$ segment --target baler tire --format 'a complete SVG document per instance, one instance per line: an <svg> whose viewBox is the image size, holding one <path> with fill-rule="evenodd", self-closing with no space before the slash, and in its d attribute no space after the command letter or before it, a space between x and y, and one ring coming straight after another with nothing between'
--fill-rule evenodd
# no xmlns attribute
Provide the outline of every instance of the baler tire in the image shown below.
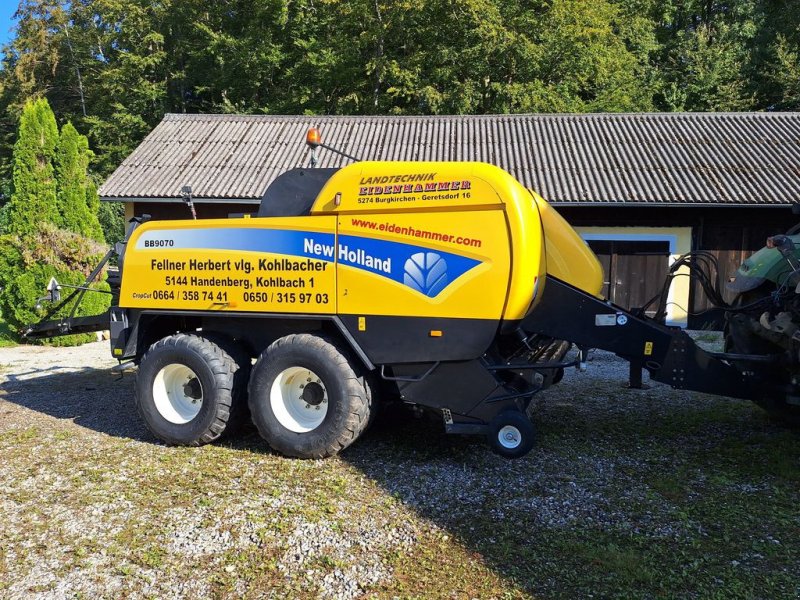
<svg viewBox="0 0 800 600"><path fill-rule="evenodd" d="M371 390L367 381L348 354L327 338L310 334L292 334L276 340L259 357L251 374L249 388L249 403L252 419L260 434L274 450L287 456L302 458L322 458L334 455L351 445L363 432L369 423L372 404Z"/></svg>
<svg viewBox="0 0 800 600"><path fill-rule="evenodd" d="M495 416L489 424L487 434L487 440L492 450L499 455L511 459L520 458L528 453L534 447L536 436L533 424L525 413L515 410L506 410Z"/></svg>
<svg viewBox="0 0 800 600"><path fill-rule="evenodd" d="M238 367L234 360L222 349L212 342L196 335L186 334L177 334L162 339L152 345L145 354L140 362L134 385L137 411L151 432L169 445L198 446L213 442L223 434L229 421L235 377ZM200 393L199 406L191 392L198 393L197 385Z"/></svg>
<svg viewBox="0 0 800 600"><path fill-rule="evenodd" d="M250 413L248 403L248 387L252 364L250 353L245 349L243 345L225 334L211 331L212 332L203 332L201 336L215 344L229 355L236 362L237 367L231 392L232 400L229 419L224 434L227 438L240 432L250 421Z"/></svg>

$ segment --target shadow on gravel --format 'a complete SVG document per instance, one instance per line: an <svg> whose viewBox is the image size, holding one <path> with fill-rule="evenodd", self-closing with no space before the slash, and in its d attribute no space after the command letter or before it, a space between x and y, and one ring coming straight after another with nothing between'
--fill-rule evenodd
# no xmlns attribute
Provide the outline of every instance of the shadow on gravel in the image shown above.
<svg viewBox="0 0 800 600"><path fill-rule="evenodd" d="M133 377L127 376L120 381L106 369L85 368L78 371L62 372L71 367L53 366L47 369L37 369L23 373L6 374L7 380L0 385L0 400L12 403L30 410L39 412L57 419L69 420L82 427L113 436L146 441L156 441L142 423L136 412L133 399Z"/></svg>
<svg viewBox="0 0 800 600"><path fill-rule="evenodd" d="M540 542L537 538L538 523L532 513L535 503L547 495L538 475L546 455L534 453L514 462L493 455L482 436L451 436L444 433L442 423L432 418L418 418L400 408L382 415L365 436L341 455L341 459L352 465L417 514L422 520L433 523L464 546L468 551L510 584L528 593L535 593L548 586L536 579L534 565L521 563L521 557L540 553ZM446 577L454 584L462 567L453 563L453 572ZM442 591L457 593L457 589Z"/></svg>
<svg viewBox="0 0 800 600"><path fill-rule="evenodd" d="M745 402L699 397L685 402L675 399L665 387L657 392L673 399L654 403L650 392L625 390L624 381L608 381L608 393L620 399L575 409L594 389L589 381L563 393L539 404L536 421L541 441L528 456L512 461L493 455L482 437L447 436L439 421L418 419L403 411L385 416L341 457L419 515L451 535L498 575L527 594L548 596L582 596L588 589L603 597L627 589L643 596L668 595L662 568L689 592L716 588L714 576L724 573L741 548L733 549L726 536L738 536L743 524L740 510L753 512L764 499L747 487L771 476L776 484L792 489L780 459L772 459L773 449L788 443L790 461L797 448L783 429L769 425L759 410ZM683 525L686 513L724 533L700 536L713 556L710 560L699 550L687 550L693 534ZM753 516L754 526L780 531L778 524ZM700 565L689 569L682 564L687 554ZM741 504L727 513L717 507Z"/></svg>

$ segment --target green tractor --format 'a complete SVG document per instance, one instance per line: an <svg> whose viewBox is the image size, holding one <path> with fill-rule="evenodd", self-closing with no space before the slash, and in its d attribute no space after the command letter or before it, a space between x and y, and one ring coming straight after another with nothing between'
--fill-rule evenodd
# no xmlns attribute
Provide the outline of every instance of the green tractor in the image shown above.
<svg viewBox="0 0 800 600"><path fill-rule="evenodd" d="M784 234L768 238L766 246L745 260L737 271L734 279L728 285L728 289L739 294L726 315L725 331L725 352L743 355L744 360L735 361L736 366L743 372L751 371L759 380L775 382L785 392L766 391L754 400L771 415L791 425L800 425L800 223ZM792 213L800 215L800 206L795 206Z"/></svg>

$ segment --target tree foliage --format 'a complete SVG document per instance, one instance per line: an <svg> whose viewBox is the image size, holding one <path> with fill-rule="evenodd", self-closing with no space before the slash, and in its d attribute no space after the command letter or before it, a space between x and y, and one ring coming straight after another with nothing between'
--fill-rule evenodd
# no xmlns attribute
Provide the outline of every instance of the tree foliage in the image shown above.
<svg viewBox="0 0 800 600"><path fill-rule="evenodd" d="M30 98L47 97L59 121L87 134L93 154L91 168L97 180L108 175L167 112L229 112L287 114L438 114L526 112L800 110L800 4L792 0L514 0L189 0L21 0L17 14L16 36L3 50L0 91L0 181L11 182L14 133L23 107Z"/></svg>
<svg viewBox="0 0 800 600"><path fill-rule="evenodd" d="M39 222L47 222L60 226L63 221L57 206L56 193L56 183L52 161L58 141L58 129L55 117L46 100L40 99L26 104L21 115L18 138L13 148L12 196L4 216L4 230L9 233L16 234L24 238L33 235Z"/></svg>
<svg viewBox="0 0 800 600"><path fill-rule="evenodd" d="M69 316L78 297L70 297L71 289L62 290L64 304L37 306L37 299L44 295L47 283L54 276L61 284L82 285L105 252L105 247L90 239L75 233L57 228L51 224L43 223L38 228L36 245L13 234L0 235L0 312L13 331L19 334L28 326L44 318L52 319ZM75 313L78 316L100 314L108 309L110 296L97 292L87 292ZM83 334L56 339L56 345L69 345L93 340L95 336ZM93 283L93 289L108 290L108 283Z"/></svg>
<svg viewBox="0 0 800 600"><path fill-rule="evenodd" d="M69 121L61 129L56 148L54 161L56 174L57 204L60 215L60 222L65 229L99 241L105 241L98 218L99 201L96 187L88 175L88 167L91 154L86 137L81 135Z"/></svg>
<svg viewBox="0 0 800 600"><path fill-rule="evenodd" d="M46 99L42 98L25 105L20 121L19 131L13 152L13 192L11 201L5 209L0 236L0 314L16 333L22 332L26 326L38 321L43 315L36 305L52 276L62 284L81 285L105 252L98 242L104 239L97 216L98 205L96 188L86 172L91 154L86 140L70 123L65 124L59 135L55 117ZM75 314L82 315L102 313L108 306L108 297L89 293ZM73 300L44 316L50 317L67 316L75 305ZM67 336L58 343L75 343L87 340L86 336Z"/></svg>

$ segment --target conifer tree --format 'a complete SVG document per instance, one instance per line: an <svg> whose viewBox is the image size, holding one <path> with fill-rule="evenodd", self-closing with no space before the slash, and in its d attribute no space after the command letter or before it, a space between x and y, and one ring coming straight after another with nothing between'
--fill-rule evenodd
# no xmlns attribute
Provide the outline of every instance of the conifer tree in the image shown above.
<svg viewBox="0 0 800 600"><path fill-rule="evenodd" d="M43 316L35 307L51 277L67 285L81 284L97 263L104 250L100 243L103 237L97 216L97 196L95 184L86 175L91 156L87 140L69 123L65 124L60 137L53 113L47 101L41 99L27 103L23 109L13 155L13 192L10 203L3 212L3 230L0 236L0 310L5 321L18 333ZM110 301L106 295L92 294L75 309L78 316L103 313ZM85 335L59 337L58 344L79 343L93 338ZM59 316L67 316L73 308L69 301L62 306L55 306L49 309ZM107 283L96 283L92 286L107 289Z"/></svg>
<svg viewBox="0 0 800 600"><path fill-rule="evenodd" d="M56 194L56 185L52 160L58 140L58 130L55 117L46 99L37 99L26 104L21 115L18 138L14 146L13 157L12 194L5 221L6 232L25 238L34 234L38 223L48 222L60 227L63 221L57 207Z"/></svg>
<svg viewBox="0 0 800 600"><path fill-rule="evenodd" d="M80 134L69 121L62 127L55 153L55 167L58 209L61 216L63 228L103 242L103 236L97 216L96 188L89 178L87 172L91 154L86 137Z"/></svg>

